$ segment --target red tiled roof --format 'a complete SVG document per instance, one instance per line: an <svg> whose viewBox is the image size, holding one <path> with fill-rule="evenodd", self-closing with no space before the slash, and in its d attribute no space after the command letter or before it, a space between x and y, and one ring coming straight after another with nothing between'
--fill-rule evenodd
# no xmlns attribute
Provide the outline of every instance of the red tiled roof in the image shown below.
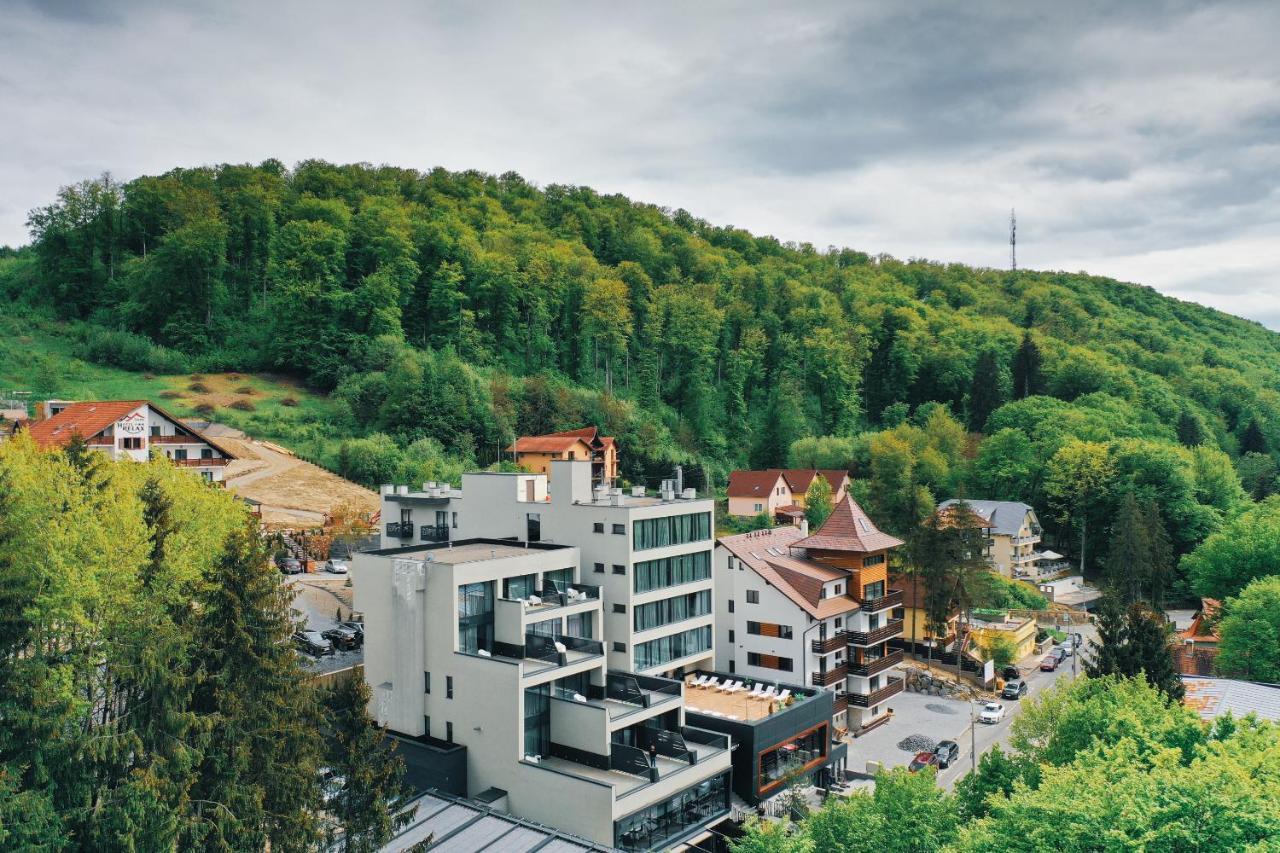
<svg viewBox="0 0 1280 853"><path fill-rule="evenodd" d="M237 457L198 431L184 424L173 415L155 404L145 400L127 401L89 401L70 404L59 413L47 419L31 422L26 428L38 446L46 449L66 446L75 434L86 440L99 434L118 420L142 406L147 406L182 430L197 437L230 460Z"/></svg>
<svg viewBox="0 0 1280 853"><path fill-rule="evenodd" d="M782 474L779 469L768 469L763 471L751 470L732 471L730 475L727 493L728 497L759 497L771 494Z"/></svg>
<svg viewBox="0 0 1280 853"><path fill-rule="evenodd" d="M817 474L821 473L831 486L834 493L839 491L841 486L849 477L848 472L835 469L785 469L780 472L786 480L793 493L798 493L802 494L806 492Z"/></svg>
<svg viewBox="0 0 1280 853"><path fill-rule="evenodd" d="M109 401L72 403L52 417L31 424L27 430L38 446L44 448L65 447L71 440L73 435L78 435L83 439L87 440L97 435L126 415L147 404L145 400Z"/></svg>
<svg viewBox="0 0 1280 853"><path fill-rule="evenodd" d="M720 538L718 542L796 605L815 618L823 618L857 610L860 605L852 598L845 595L821 599L823 583L851 576L847 570L824 565L791 555L788 549L803 535L798 527L785 526ZM771 547L780 553L770 552Z"/></svg>
<svg viewBox="0 0 1280 853"><path fill-rule="evenodd" d="M521 437L507 450L516 452L553 453L564 452L576 445L586 443L581 437L546 436L531 436L529 437Z"/></svg>
<svg viewBox="0 0 1280 853"><path fill-rule="evenodd" d="M853 498L847 495L844 499L836 504L831 514L816 533L796 543L795 547L810 549L864 553L870 553L902 545L903 541L879 530Z"/></svg>

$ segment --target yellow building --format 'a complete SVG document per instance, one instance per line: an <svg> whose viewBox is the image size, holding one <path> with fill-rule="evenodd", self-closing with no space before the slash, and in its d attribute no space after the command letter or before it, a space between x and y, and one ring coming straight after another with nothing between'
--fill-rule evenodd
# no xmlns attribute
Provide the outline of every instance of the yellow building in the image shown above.
<svg viewBox="0 0 1280 853"><path fill-rule="evenodd" d="M1031 578L1037 576L1036 563L1052 553L1042 554L1034 549L1041 540L1042 529L1033 508L1025 503L981 500L966 500L966 504L981 521L988 534L988 559L993 568L1005 577ZM950 499L939 504L940 512L958 503L958 499Z"/></svg>
<svg viewBox="0 0 1280 853"><path fill-rule="evenodd" d="M972 645L989 652L994 638L1003 637L1011 642L1015 650L1014 659L1021 660L1033 654L1036 648L1037 625L1035 619L1013 618L1006 615L1003 620L985 620L974 617L968 628Z"/></svg>
<svg viewBox="0 0 1280 853"><path fill-rule="evenodd" d="M592 482L610 485L617 479L617 446L613 437L600 436L595 426L539 436L522 436L506 450L513 454L513 461L527 472L551 476L551 462L559 460L588 460L592 462Z"/></svg>
<svg viewBox="0 0 1280 853"><path fill-rule="evenodd" d="M893 618L903 620L903 641L909 643L919 653L923 653L925 648L931 648L936 651L946 652L953 650L957 635L958 612L953 612L949 615L944 635L939 643L934 633L929 630L927 613L925 607L926 588L916 577L904 575L891 575L890 580L890 587L902 590L903 599L902 606L894 611Z"/></svg>

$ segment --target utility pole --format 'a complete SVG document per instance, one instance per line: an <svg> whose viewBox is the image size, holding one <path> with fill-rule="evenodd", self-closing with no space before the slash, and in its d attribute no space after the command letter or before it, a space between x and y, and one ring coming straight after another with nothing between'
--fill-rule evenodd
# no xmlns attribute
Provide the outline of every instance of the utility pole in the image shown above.
<svg viewBox="0 0 1280 853"><path fill-rule="evenodd" d="M1010 234L1009 238L1011 257L1011 270L1016 272L1017 268L1016 247L1016 212L1011 207L1010 226Z"/></svg>
<svg viewBox="0 0 1280 853"><path fill-rule="evenodd" d="M974 709L975 701L971 696L969 702L971 723L970 727L971 735L971 772L976 774L976 722Z"/></svg>

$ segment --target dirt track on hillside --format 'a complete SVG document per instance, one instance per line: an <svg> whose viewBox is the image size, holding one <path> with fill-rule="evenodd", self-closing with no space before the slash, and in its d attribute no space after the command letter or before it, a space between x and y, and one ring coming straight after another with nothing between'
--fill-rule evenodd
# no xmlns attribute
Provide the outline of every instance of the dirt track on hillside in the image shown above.
<svg viewBox="0 0 1280 853"><path fill-rule="evenodd" d="M310 463L268 447L261 442L243 437L221 436L215 439L238 458L229 465L226 474L226 486L238 494L262 503L263 522L274 526L305 527L321 524L325 514L342 504L354 504L362 512L373 513L378 510L379 503L377 494Z"/></svg>

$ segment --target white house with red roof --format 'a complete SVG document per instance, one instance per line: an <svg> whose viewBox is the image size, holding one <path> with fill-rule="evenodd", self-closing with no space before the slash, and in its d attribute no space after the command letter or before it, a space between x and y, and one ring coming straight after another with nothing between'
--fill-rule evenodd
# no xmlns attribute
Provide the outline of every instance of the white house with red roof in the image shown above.
<svg viewBox="0 0 1280 853"><path fill-rule="evenodd" d="M851 480L847 471L832 469L766 469L762 470L738 470L730 473L727 494L729 516L752 517L765 513L770 517L786 523L798 523L805 513L806 494L814 479L821 474L831 487L833 505L840 503L846 495Z"/></svg>
<svg viewBox="0 0 1280 853"><path fill-rule="evenodd" d="M154 404L144 400L96 401L60 403L55 413L44 419L31 422L24 427L37 445L45 449L66 448L77 435L91 449L102 453L114 460L146 461L154 455L162 455L178 466L192 469L208 481L221 483L228 463L236 457L223 447Z"/></svg>

